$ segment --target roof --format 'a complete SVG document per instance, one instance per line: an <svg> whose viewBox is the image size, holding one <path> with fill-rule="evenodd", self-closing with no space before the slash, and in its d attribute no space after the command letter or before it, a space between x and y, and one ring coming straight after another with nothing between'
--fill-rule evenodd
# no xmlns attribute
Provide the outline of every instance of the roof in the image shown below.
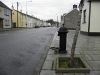
<svg viewBox="0 0 100 75"><path fill-rule="evenodd" d="M6 8L10 10L12 10L2 2L0 0L0 6L4 8Z"/></svg>
<svg viewBox="0 0 100 75"><path fill-rule="evenodd" d="M83 7L83 2L86 0L81 0L79 6L79 7ZM100 1L100 0L87 0L88 2L93 1Z"/></svg>
<svg viewBox="0 0 100 75"><path fill-rule="evenodd" d="M100 1L100 0L87 0L90 1Z"/></svg>
<svg viewBox="0 0 100 75"><path fill-rule="evenodd" d="M86 0L89 1L100 1L100 0ZM81 4L83 4L84 0L81 0L80 3Z"/></svg>

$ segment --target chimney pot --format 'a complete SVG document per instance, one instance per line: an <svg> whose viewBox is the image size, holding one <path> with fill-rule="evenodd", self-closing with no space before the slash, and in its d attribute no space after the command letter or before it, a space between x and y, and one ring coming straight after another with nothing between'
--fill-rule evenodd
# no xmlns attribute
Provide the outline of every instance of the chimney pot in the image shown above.
<svg viewBox="0 0 100 75"><path fill-rule="evenodd" d="M73 9L77 9L77 5L75 3L73 6Z"/></svg>

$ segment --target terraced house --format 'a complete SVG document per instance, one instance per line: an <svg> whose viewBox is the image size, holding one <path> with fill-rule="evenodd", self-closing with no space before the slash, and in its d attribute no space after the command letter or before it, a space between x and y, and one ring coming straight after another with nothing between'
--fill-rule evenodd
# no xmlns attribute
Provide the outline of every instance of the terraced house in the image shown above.
<svg viewBox="0 0 100 75"><path fill-rule="evenodd" d="M100 0L81 0L79 7L81 12L81 24L80 28L81 26L80 31L83 33L85 33L89 35L100 35Z"/></svg>
<svg viewBox="0 0 100 75"><path fill-rule="evenodd" d="M27 22L26 17L27 15L21 12L14 9L12 9L12 23L14 28L18 28L21 27L22 28L27 27Z"/></svg>
<svg viewBox="0 0 100 75"><path fill-rule="evenodd" d="M14 25L11 25L15 28L33 28L37 26L39 27L44 26L44 23L45 21L39 19L33 16L27 14L26 16L26 14L21 12L22 11L18 11L13 8L12 11L12 24Z"/></svg>
<svg viewBox="0 0 100 75"><path fill-rule="evenodd" d="M8 29L12 27L11 20L11 11L13 11L2 2L0 0L0 29Z"/></svg>

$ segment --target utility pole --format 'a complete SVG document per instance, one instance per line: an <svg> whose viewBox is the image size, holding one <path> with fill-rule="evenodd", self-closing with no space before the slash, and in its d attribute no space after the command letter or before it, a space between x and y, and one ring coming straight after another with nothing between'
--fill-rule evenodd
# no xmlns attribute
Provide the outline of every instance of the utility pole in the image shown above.
<svg viewBox="0 0 100 75"><path fill-rule="evenodd" d="M18 26L18 7L19 5L17 1L17 3L17 28Z"/></svg>

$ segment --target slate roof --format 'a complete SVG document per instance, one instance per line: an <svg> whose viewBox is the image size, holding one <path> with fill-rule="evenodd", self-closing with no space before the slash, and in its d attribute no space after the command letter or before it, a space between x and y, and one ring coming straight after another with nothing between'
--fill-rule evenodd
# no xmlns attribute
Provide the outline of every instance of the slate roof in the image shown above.
<svg viewBox="0 0 100 75"><path fill-rule="evenodd" d="M6 8L10 10L12 10L2 2L0 0L0 6L4 8Z"/></svg>

